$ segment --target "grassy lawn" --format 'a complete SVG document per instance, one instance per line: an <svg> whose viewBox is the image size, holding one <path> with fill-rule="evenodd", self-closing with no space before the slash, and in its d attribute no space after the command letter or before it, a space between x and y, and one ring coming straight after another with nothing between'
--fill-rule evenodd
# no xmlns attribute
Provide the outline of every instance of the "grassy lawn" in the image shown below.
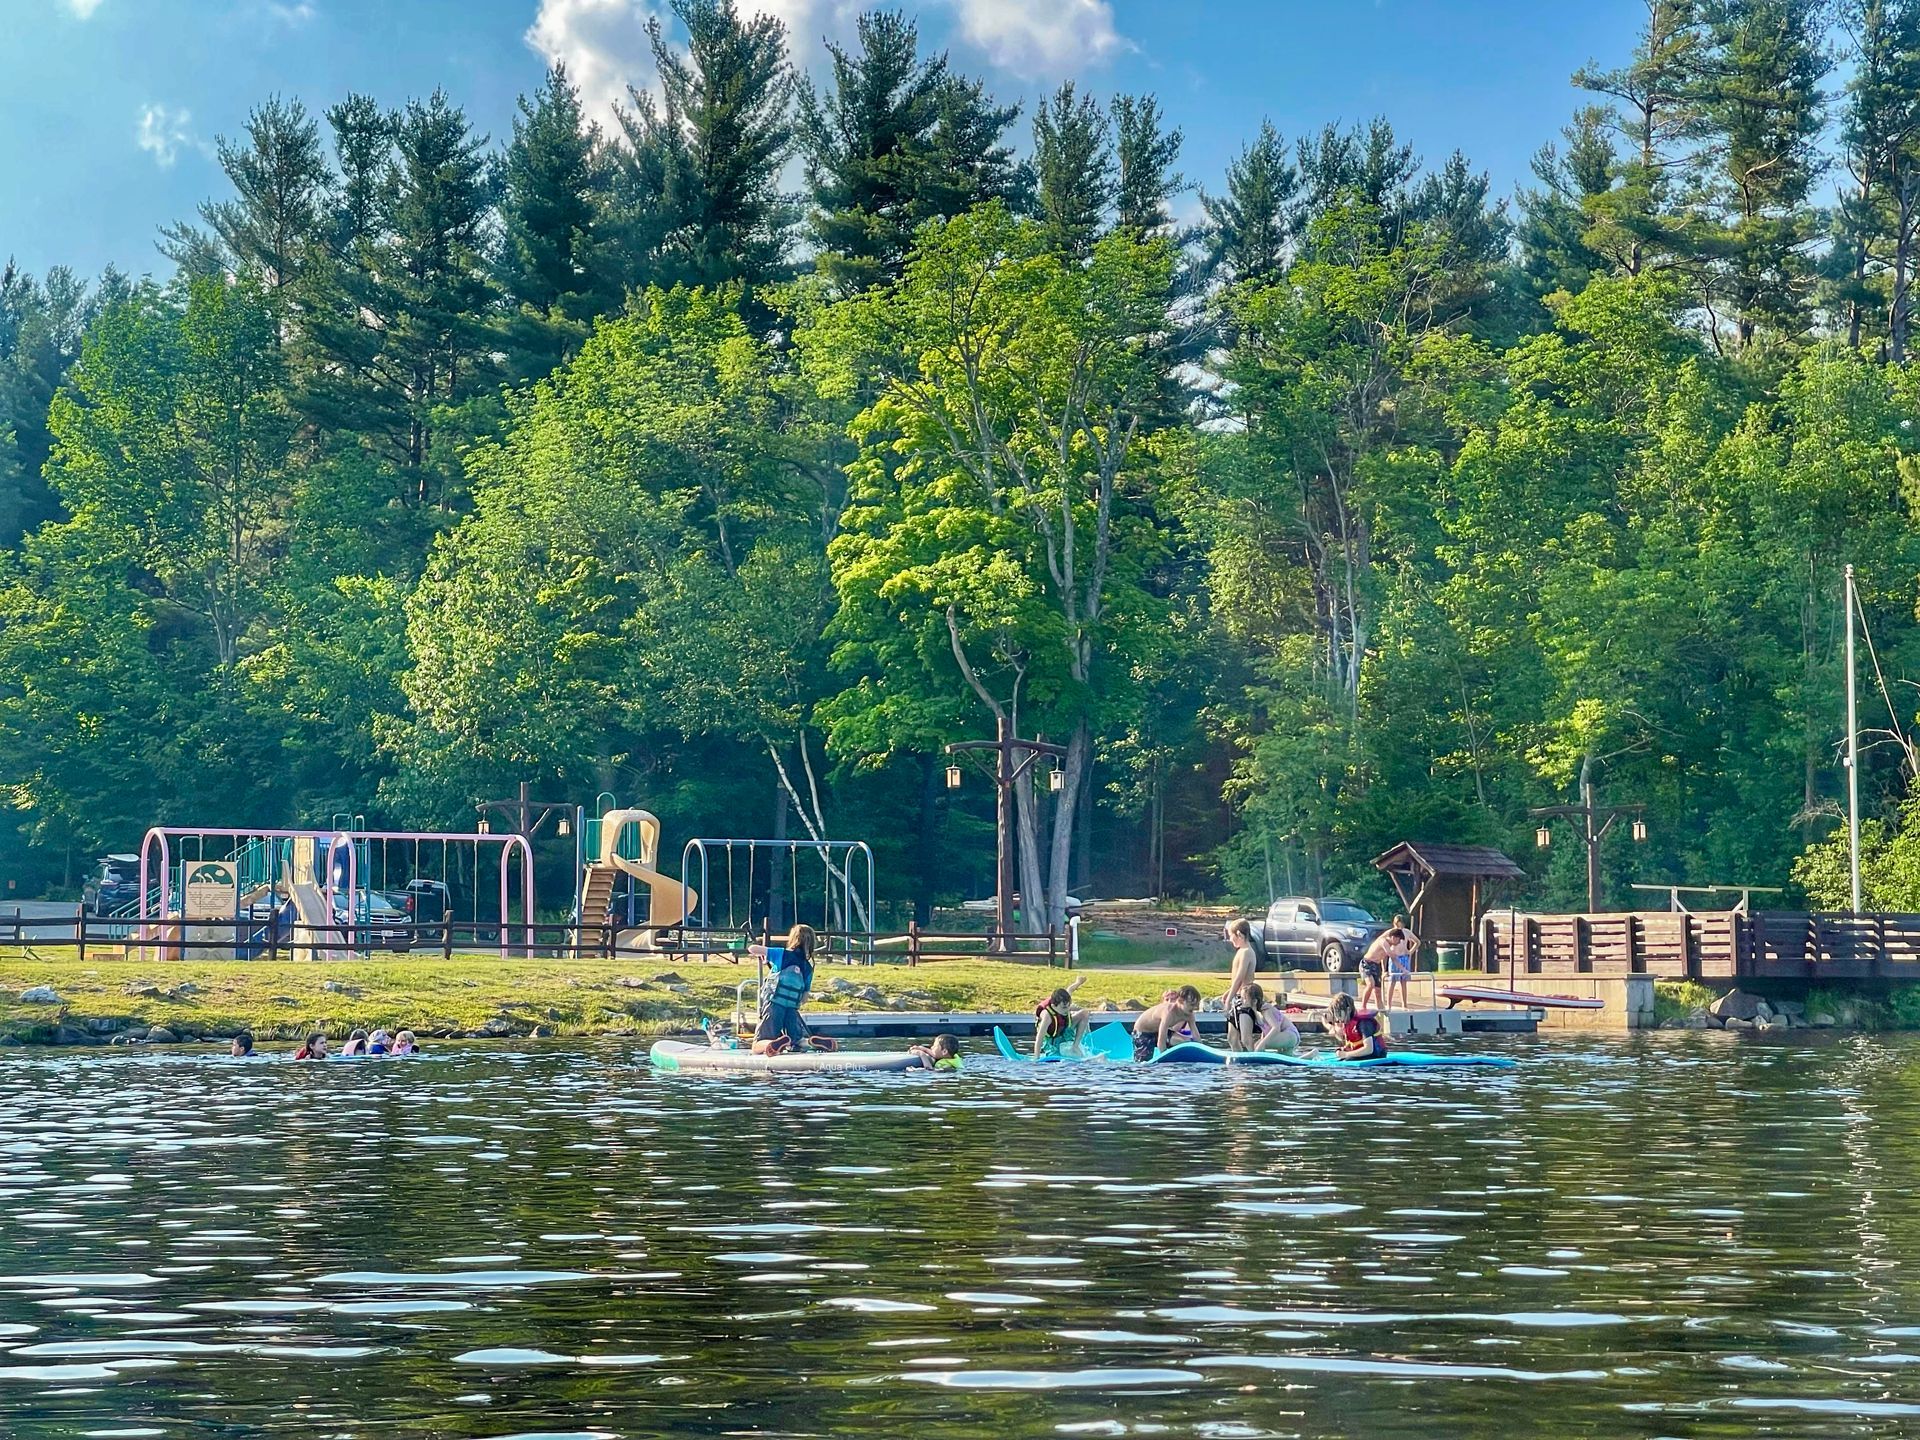
<svg viewBox="0 0 1920 1440"><path fill-rule="evenodd" d="M49 1039L56 1025L114 1018L201 1035L220 1035L250 1027L262 1040L288 1038L319 1028L339 1037L355 1026L408 1027L424 1033L470 1032L503 1017L518 1027L570 1036L669 1029L707 1014L730 1014L738 981L754 974L751 964L676 963L644 956L605 961L499 959L498 955L398 956L336 963L76 960L70 952L48 951L39 958L0 958L0 1034L26 1041ZM899 998L911 1009L1029 1010L1047 990L1071 977L1062 970L981 959L913 967L822 965L815 974L814 1009L878 1009ZM1191 971L1082 970L1081 1002L1149 1000ZM21 1004L20 991L51 985L60 1004ZM835 992L836 980L879 991L879 1001Z"/></svg>

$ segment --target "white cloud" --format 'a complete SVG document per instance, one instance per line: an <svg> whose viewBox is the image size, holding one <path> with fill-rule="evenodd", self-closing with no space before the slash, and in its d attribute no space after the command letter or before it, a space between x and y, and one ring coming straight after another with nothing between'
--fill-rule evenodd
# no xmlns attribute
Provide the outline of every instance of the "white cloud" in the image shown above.
<svg viewBox="0 0 1920 1440"><path fill-rule="evenodd" d="M104 0L64 0L65 8L77 18L83 21L90 19L100 7Z"/></svg>
<svg viewBox="0 0 1920 1440"><path fill-rule="evenodd" d="M157 103L144 106L140 112L136 127L136 142L139 148L152 154L157 164L163 168L169 168L175 163L181 148L198 144L190 129L191 113L185 109L176 109Z"/></svg>
<svg viewBox="0 0 1920 1440"><path fill-rule="evenodd" d="M652 88L656 75L646 28L649 17L660 12L644 0L541 0L534 22L525 35L526 43L550 63L564 63L590 117L603 124L611 121L611 105L627 101L627 87Z"/></svg>
<svg viewBox="0 0 1920 1440"><path fill-rule="evenodd" d="M290 27L297 27L314 19L317 13L315 5L308 0L259 0L256 9L262 17Z"/></svg>
<svg viewBox="0 0 1920 1440"><path fill-rule="evenodd" d="M1110 0L948 0L955 12L959 34L993 64L1025 78L1044 78L1076 73L1135 47L1117 30Z"/></svg>

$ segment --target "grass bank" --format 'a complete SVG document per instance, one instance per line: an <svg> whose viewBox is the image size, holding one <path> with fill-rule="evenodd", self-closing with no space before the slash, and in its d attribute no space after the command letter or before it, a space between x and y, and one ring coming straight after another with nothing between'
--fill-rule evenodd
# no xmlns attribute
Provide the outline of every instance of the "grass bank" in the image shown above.
<svg viewBox="0 0 1920 1440"><path fill-rule="evenodd" d="M0 958L0 1043L77 1043L163 1028L177 1038L218 1038L248 1028L264 1041L290 1038L319 1029L337 1037L357 1026L409 1027L425 1035L632 1034L676 1028L706 1014L731 1013L738 981L754 972L749 964L674 964L641 956L612 961L508 960L486 955L380 957L345 963L183 961L160 963L112 960L77 963L70 954L49 951L41 958ZM822 965L816 973L814 1006L830 1009L1024 1010L1069 975L1058 969L971 959L919 967ZM1146 1001L1192 973L1130 969L1122 971L1083 970L1082 1003ZM21 993L43 985L59 996L56 1003L23 1003Z"/></svg>

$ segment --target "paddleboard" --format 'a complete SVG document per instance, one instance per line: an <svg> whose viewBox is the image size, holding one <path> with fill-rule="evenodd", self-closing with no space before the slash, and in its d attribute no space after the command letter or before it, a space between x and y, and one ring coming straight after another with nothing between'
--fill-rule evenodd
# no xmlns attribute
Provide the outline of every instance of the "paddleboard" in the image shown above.
<svg viewBox="0 0 1920 1440"><path fill-rule="evenodd" d="M683 1041L664 1040L655 1043L648 1052L651 1063L660 1070L745 1074L827 1073L901 1071L923 1067L919 1056L906 1052L864 1051L808 1051L775 1055L757 1055L746 1049L730 1049Z"/></svg>
<svg viewBox="0 0 1920 1440"><path fill-rule="evenodd" d="M1352 1069L1389 1067L1414 1068L1470 1067L1512 1068L1516 1063L1507 1057L1421 1053L1412 1051L1392 1051L1380 1058L1353 1061L1341 1060L1327 1051L1307 1055L1270 1051L1237 1052L1219 1049L1192 1040L1160 1051L1149 1064L1246 1065L1348 1070Z"/></svg>
<svg viewBox="0 0 1920 1440"><path fill-rule="evenodd" d="M1007 1035L1001 1027L996 1026L993 1033L996 1048L1002 1057L1018 1062L1035 1063L1073 1063L1091 1060L1130 1060L1132 1056L1132 1037L1128 1027L1118 1022L1110 1022L1089 1032L1081 1053L1066 1053L1042 1055L1036 1062L1029 1042L1023 1045Z"/></svg>
<svg viewBox="0 0 1920 1440"><path fill-rule="evenodd" d="M1451 1002L1465 1000L1536 1007L1595 1010L1604 1008L1605 1002L1601 998L1538 994L1488 987L1451 985L1437 987L1435 992L1438 998Z"/></svg>

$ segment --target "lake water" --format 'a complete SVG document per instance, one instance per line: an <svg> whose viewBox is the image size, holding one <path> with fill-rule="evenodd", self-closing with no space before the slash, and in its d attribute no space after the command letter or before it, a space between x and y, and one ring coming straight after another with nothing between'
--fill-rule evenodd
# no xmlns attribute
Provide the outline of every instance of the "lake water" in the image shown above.
<svg viewBox="0 0 1920 1440"><path fill-rule="evenodd" d="M1888 1436L1920 1434L1920 1044L1855 1038L1815 1048L1666 1034L1502 1045L1527 1063L1514 1072L1241 1073L974 1064L965 1074L742 1081L650 1075L638 1046L463 1047L418 1060L307 1065L180 1054L12 1055L0 1075L0 1434L15 1437L1041 1436Z"/></svg>

